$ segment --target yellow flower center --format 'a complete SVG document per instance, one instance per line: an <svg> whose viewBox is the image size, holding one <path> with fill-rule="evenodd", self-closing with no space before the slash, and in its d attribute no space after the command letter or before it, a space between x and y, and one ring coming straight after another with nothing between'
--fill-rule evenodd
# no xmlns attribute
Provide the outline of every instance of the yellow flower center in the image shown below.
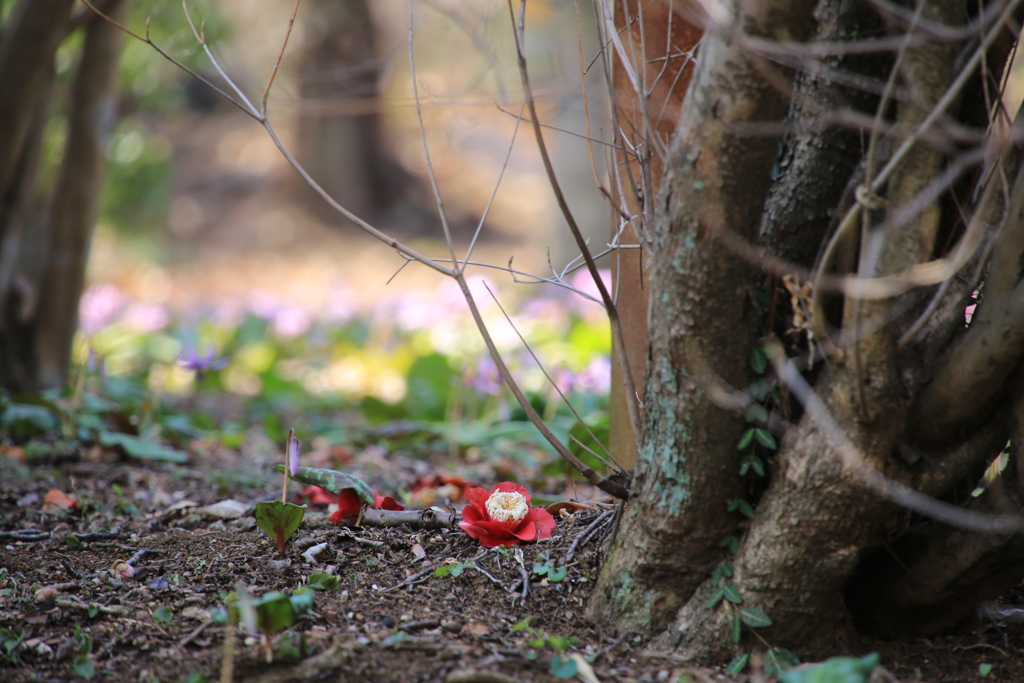
<svg viewBox="0 0 1024 683"><path fill-rule="evenodd" d="M523 519L529 511L529 506L524 495L517 492L495 492L490 495L486 503L486 508L492 519L500 522L517 521Z"/></svg>

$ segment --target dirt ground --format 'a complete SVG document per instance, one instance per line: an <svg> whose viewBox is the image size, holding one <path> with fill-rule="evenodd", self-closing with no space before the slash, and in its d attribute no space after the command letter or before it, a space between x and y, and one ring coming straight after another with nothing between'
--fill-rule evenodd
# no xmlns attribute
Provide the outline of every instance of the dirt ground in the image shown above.
<svg viewBox="0 0 1024 683"><path fill-rule="evenodd" d="M25 636L14 657L0 647L0 681L84 681L91 660L93 681L192 681L220 679L226 629L210 618L241 581L253 595L298 589L314 572L334 573L340 580L336 589L316 591L314 608L273 639L274 662L268 664L262 639L241 633L234 650L234 681L442 681L447 683L552 681L553 642L571 644L566 652L590 658L597 681L765 681L757 673L728 677L719 669L699 668L650 651L627 634L616 634L613 625L588 622L585 608L600 566L602 548L615 516L609 504L562 518L552 539L520 546L522 554L487 551L458 529L348 528L330 523L327 511L311 509L283 556L255 524L252 505L273 497L279 479L257 475L235 456L213 453L190 466L126 462L107 452L72 453L27 467L8 446L0 470L0 637ZM1024 681L1024 627L988 625L960 635L926 641L864 643L860 655L875 649L892 680L949 683L982 680L979 664L992 664L985 681ZM565 580L555 583L533 572L534 564L546 561L569 568ZM43 507L47 493L55 488L75 496L78 508ZM243 503L220 518L201 507L228 499ZM129 560L137 572L123 581L113 575L117 559ZM470 560L459 575L435 576L436 568ZM322 542L327 546L308 561L301 553ZM528 618L532 631L515 626Z"/></svg>

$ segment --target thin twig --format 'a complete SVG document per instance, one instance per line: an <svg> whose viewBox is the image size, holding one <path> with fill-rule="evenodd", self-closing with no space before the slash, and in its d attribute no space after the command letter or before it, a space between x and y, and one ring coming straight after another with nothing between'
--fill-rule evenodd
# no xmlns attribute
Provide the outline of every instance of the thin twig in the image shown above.
<svg viewBox="0 0 1024 683"><path fill-rule="evenodd" d="M435 200L439 218L441 222L447 246L453 263L457 262L454 246L444 204L433 168L429 148L418 91L417 76L413 49L414 45L413 12L412 0L407 0L408 16L408 52L414 101L427 170Z"/></svg>
<svg viewBox="0 0 1024 683"><path fill-rule="evenodd" d="M624 472L624 468L618 462L607 450L579 414L558 385L550 375L529 344L525 339L488 285L484 283L486 289L499 309L543 374L576 419L580 423L588 434L601 448L615 464L611 464L595 454L603 464L620 473Z"/></svg>
<svg viewBox="0 0 1024 683"><path fill-rule="evenodd" d="M517 55L521 79L531 117L539 152L557 202L567 223L599 292L610 322L616 352L619 358L632 434L635 442L639 444L641 437L641 420L636 387L628 358L617 308L605 285L583 236L569 207L556 176L543 136L530 83L523 43L525 39L525 0L521 0L518 24L510 0L508 6L514 27Z"/></svg>

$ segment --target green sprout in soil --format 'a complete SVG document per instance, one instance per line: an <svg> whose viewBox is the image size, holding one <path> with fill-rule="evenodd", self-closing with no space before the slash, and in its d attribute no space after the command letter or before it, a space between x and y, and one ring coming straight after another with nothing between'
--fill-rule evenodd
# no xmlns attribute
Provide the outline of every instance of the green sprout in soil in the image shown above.
<svg viewBox="0 0 1024 683"><path fill-rule="evenodd" d="M285 550L285 545L298 528L304 516L305 506L300 506L287 502L289 472L293 475L298 471L299 447L299 441L295 435L295 430L290 429L286 450L287 467L283 468L284 480L282 496L281 500L268 501L257 504L255 514L257 526L277 541L278 552L283 554Z"/></svg>

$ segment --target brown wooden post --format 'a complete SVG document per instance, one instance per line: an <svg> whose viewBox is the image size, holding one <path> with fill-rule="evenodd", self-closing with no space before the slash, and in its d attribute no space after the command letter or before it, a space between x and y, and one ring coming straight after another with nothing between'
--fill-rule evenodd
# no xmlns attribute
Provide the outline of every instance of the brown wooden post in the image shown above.
<svg viewBox="0 0 1024 683"><path fill-rule="evenodd" d="M654 132L661 140L660 146L667 150L692 73L691 54L703 33L680 17L680 3L669 0L652 3L639 0L623 0L615 4L615 24L626 52L638 56L632 60L636 74L646 73L647 111L652 122L648 129L642 122L643 108L619 57L613 56L613 81L617 122L620 129L635 147L645 141L645 129ZM642 402L647 353L648 296L645 248L620 250L612 261L613 284L618 293L618 304L627 354ZM610 450L626 468L634 468L637 458L637 448L631 432L617 354L613 352L610 404ZM653 219L654 198L643 196L640 168L637 158L619 153L617 158L626 204L634 215L643 207ZM660 183L663 166L659 153L652 149L643 149L649 154L650 186L656 192ZM627 227L620 239L621 245L639 245L635 231ZM621 221L617 219L613 223L613 237ZM630 177L637 185L630 187ZM639 65L641 51L645 57Z"/></svg>

